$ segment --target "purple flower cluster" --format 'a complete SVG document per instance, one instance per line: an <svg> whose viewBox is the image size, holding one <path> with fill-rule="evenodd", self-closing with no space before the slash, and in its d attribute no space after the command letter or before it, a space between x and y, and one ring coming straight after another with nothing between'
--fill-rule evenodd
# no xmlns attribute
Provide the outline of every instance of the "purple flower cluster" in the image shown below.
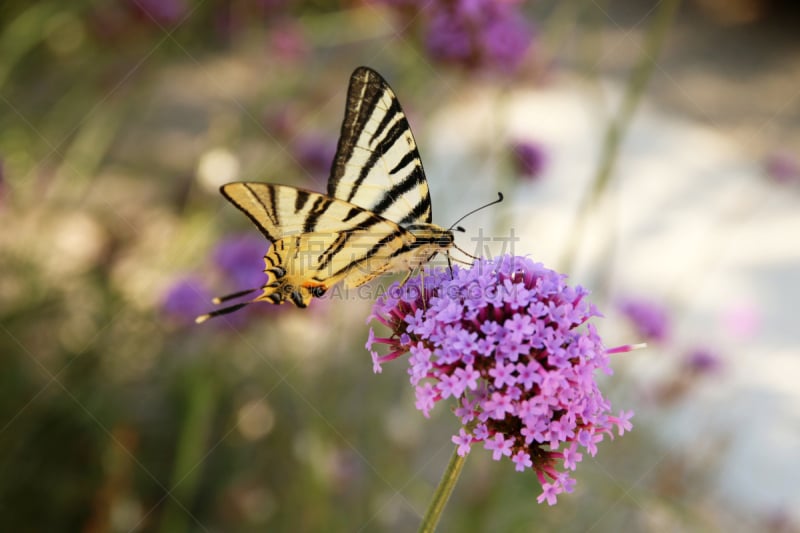
<svg viewBox="0 0 800 533"><path fill-rule="evenodd" d="M722 358L714 351L705 347L695 347L685 355L683 364L687 371L694 375L713 374L720 372L722 365Z"/></svg>
<svg viewBox="0 0 800 533"><path fill-rule="evenodd" d="M207 312L211 300L211 296L204 282L196 276L188 276L178 279L169 286L162 297L162 311L166 316L180 324L188 324L193 322L195 317Z"/></svg>
<svg viewBox="0 0 800 533"><path fill-rule="evenodd" d="M212 252L212 271L224 280L224 285L230 290L242 290L260 288L268 279L264 271L264 256L270 244L256 234L232 234L221 239ZM179 326L194 325L195 318L211 310L212 300L207 280L203 277L193 274L188 274L176 279L165 291L161 306L163 313ZM227 323L244 324L246 320L259 312L278 308L278 306L250 306L242 312L228 316Z"/></svg>
<svg viewBox="0 0 800 533"><path fill-rule="evenodd" d="M800 163L797 157L789 151L777 151L767 155L764 161L764 168L768 176L777 182L785 184L800 181Z"/></svg>
<svg viewBox="0 0 800 533"><path fill-rule="evenodd" d="M585 300L588 290L567 285L564 276L523 257L504 256L494 261L480 259L469 269L453 267L452 271L430 271L402 286L395 284L376 303L370 317L391 329L391 336L379 339L371 329L366 348L371 351L375 372L380 372L382 364L408 353L410 382L416 389L416 406L427 417L436 403L451 397L457 401L456 415L464 425L452 439L463 457L479 442L497 460L507 456L519 471L533 468L544 491L537 500L554 505L558 494L572 491L575 482L566 471L557 471L558 461L565 470L574 470L583 457L582 449L594 457L599 443L616 428L620 435L631 428L632 411L610 416L610 403L602 396L593 375L598 368L610 375L609 354L629 350L629 346L607 351L590 319L601 314ZM381 356L371 348L377 343L388 345L390 352Z"/></svg>
<svg viewBox="0 0 800 533"><path fill-rule="evenodd" d="M547 153L543 145L532 141L513 141L511 146L514 162L518 172L522 175L531 178L536 178L540 177L547 165Z"/></svg>
<svg viewBox="0 0 800 533"><path fill-rule="evenodd" d="M215 266L219 268L225 278L230 280L231 289L246 289L260 287L267 281L268 277L264 272L265 264L263 258L269 246L261 236L251 232L247 233L230 235L221 240L214 249L212 255Z"/></svg>
<svg viewBox="0 0 800 533"><path fill-rule="evenodd" d="M313 135L302 135L292 142L292 152L297 161L303 168L307 172L313 177L318 177L326 175L330 172L336 152L337 146L336 141L332 139L311 134Z"/></svg>
<svg viewBox="0 0 800 533"><path fill-rule="evenodd" d="M181 19L185 17L188 11L188 7L185 0L128 0L128 4L139 16L156 24L170 26L178 23Z"/></svg>
<svg viewBox="0 0 800 533"><path fill-rule="evenodd" d="M663 342L668 339L670 332L670 323L668 313L666 308L652 301L636 298L628 298L621 300L618 304L618 309L624 316L628 318L636 331L644 340L659 342Z"/></svg>
<svg viewBox="0 0 800 533"><path fill-rule="evenodd" d="M494 0L437 0L422 2L418 0L381 0L385 3L407 14L410 20L427 20L424 40L428 53L436 60L469 68L512 71L519 67L533 39L533 30L516 7L519 2Z"/></svg>

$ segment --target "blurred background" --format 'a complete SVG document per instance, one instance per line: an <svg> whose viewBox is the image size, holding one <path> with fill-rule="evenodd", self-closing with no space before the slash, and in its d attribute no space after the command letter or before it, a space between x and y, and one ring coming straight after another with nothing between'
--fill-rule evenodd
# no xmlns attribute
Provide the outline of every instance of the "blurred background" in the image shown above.
<svg viewBox="0 0 800 533"><path fill-rule="evenodd" d="M597 324L608 346L646 341L650 348L613 357L614 374L602 382L614 408L635 410L633 433L601 445L598 456L579 465L577 490L551 507L535 503L540 489L533 473L517 474L509 461L493 462L486 451L474 449L440 526L445 531L796 531L800 518L800 358L795 307L800 295L800 38L800 11L793 2L773 0L616 1L364 0L83 0L74 2L5 0L0 6L0 523L4 531L414 531L451 453L458 419L441 407L427 420L417 412L402 359L372 375L365 321L380 284L358 294L332 294L303 309L262 305L197 326L192 319L210 308L210 297L258 284L267 242L216 190L234 180L261 180L324 190L339 131L349 75L359 64L374 67L393 85L412 124L431 187L435 221L444 226L504 191L506 202L467 219L458 243L474 253L529 255L590 289L605 317Z"/></svg>

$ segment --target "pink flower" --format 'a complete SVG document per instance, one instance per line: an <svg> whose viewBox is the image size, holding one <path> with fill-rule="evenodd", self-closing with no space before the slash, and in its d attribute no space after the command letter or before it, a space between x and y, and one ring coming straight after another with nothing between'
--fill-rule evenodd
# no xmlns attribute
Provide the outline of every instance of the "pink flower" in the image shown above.
<svg viewBox="0 0 800 533"><path fill-rule="evenodd" d="M611 407L599 389L593 375L598 369L610 375L609 354L629 351L629 346L607 350L590 320L600 315L586 300L589 291L565 284L565 277L524 257L504 256L495 261L479 259L470 270L454 266L452 271L426 271L423 284L419 278L409 280L404 286L393 285L373 307L372 318L391 330L391 336L379 339L371 332L369 346L376 366L409 353L411 383L416 389L417 407L427 417L437 402L452 396L458 402L454 412L463 425L452 439L462 456L469 452L471 445L480 441L496 461L508 456L519 471L534 469L544 491L538 500L554 504L559 493L571 492L574 482L567 473L556 470L560 461L566 470L574 470L583 457L580 448L595 456L598 444L616 428L620 434L630 430L631 411L611 416ZM385 344L389 351L383 356L372 349L377 344Z"/></svg>

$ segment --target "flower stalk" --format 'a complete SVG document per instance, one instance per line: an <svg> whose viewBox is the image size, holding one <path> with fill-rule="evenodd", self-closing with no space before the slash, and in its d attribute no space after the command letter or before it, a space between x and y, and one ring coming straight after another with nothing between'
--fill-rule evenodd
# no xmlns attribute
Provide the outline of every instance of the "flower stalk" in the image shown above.
<svg viewBox="0 0 800 533"><path fill-rule="evenodd" d="M609 123L605 131L600 159L589 190L583 199L578 211L578 216L559 265L561 271L569 272L574 265L576 254L587 227L588 216L609 185L625 135L651 78L667 36L680 4L680 0L666 0L658 7L650 31L647 33L641 55L628 80L620 107L615 116Z"/></svg>
<svg viewBox="0 0 800 533"><path fill-rule="evenodd" d="M420 526L419 533L430 533L434 532L446 505L460 476L462 470L466 459L466 455L462 456L455 449L438 485Z"/></svg>

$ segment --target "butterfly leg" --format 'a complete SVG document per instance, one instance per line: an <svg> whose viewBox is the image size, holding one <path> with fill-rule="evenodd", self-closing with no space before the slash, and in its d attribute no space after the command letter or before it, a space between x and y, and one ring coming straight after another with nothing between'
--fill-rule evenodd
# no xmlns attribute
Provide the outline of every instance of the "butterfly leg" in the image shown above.
<svg viewBox="0 0 800 533"><path fill-rule="evenodd" d="M420 267L420 288L421 294L420 294L422 301L422 305L423 309L427 310L426 295L424 283L424 269Z"/></svg>
<svg viewBox="0 0 800 533"><path fill-rule="evenodd" d="M403 287L413 274L413 269L410 269L401 281L399 285L401 287Z"/></svg>
<svg viewBox="0 0 800 533"><path fill-rule="evenodd" d="M454 278L453 274L451 258L449 252L446 254L448 264L448 268L450 273L451 279L452 281Z"/></svg>

